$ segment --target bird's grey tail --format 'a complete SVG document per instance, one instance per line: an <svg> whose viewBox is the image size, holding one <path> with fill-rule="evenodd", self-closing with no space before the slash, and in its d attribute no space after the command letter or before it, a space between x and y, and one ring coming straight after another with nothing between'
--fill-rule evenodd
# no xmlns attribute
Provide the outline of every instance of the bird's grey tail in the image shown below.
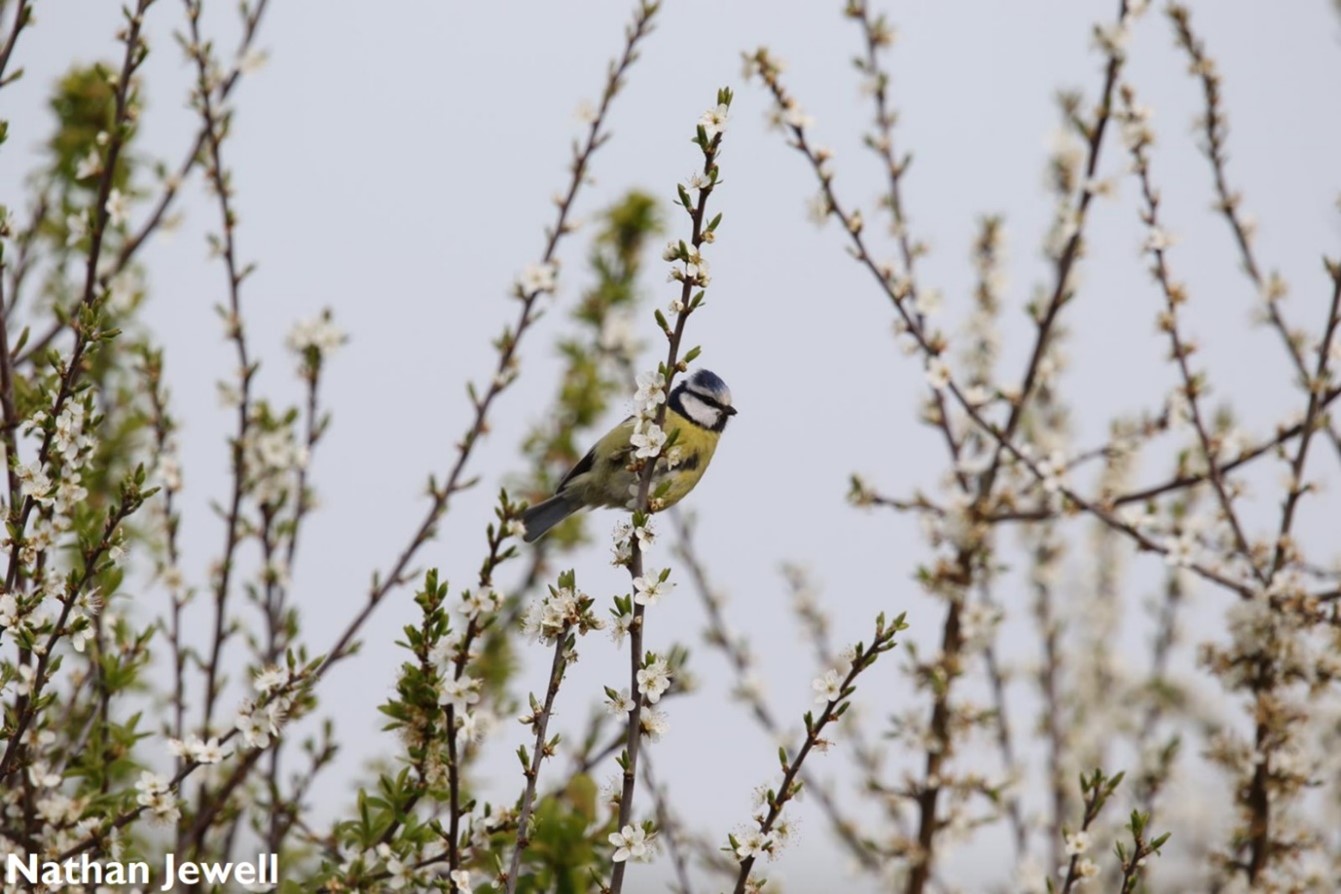
<svg viewBox="0 0 1341 894"><path fill-rule="evenodd" d="M539 539L553 527L582 507L580 503L561 494L552 497L526 510L522 517L526 530L523 540L529 543Z"/></svg>

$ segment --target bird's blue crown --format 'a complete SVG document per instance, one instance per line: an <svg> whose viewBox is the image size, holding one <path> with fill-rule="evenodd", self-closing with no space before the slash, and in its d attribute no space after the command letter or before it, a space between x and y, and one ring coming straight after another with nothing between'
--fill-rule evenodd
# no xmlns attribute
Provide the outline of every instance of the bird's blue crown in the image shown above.
<svg viewBox="0 0 1341 894"><path fill-rule="evenodd" d="M693 390L706 394L723 403L729 405L731 401L730 391L725 382L714 373L706 369L699 369L688 379L688 386Z"/></svg>

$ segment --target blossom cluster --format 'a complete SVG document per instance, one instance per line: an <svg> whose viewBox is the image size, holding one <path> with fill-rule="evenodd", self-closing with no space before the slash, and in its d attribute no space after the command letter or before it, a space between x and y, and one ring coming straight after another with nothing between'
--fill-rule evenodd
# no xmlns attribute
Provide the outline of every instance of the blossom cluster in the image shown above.
<svg viewBox="0 0 1341 894"><path fill-rule="evenodd" d="M204 739L198 736L192 736L185 740L170 738L168 742L169 749L175 758L194 761L200 764L216 764L222 762L232 752L221 744L217 736Z"/></svg>
<svg viewBox="0 0 1341 894"><path fill-rule="evenodd" d="M245 699L236 710L234 725L248 748L264 749L269 747L273 737L278 736L287 719L293 703L292 685L296 680L286 668L272 667L263 670L253 678L253 686L257 697Z"/></svg>
<svg viewBox="0 0 1341 894"><path fill-rule="evenodd" d="M678 448L673 447L663 459L662 454L668 437L666 432L657 422L657 416L663 412L662 406L666 400L666 377L659 371L643 372L637 376L637 388L634 398L634 423L630 438L635 461L647 460L657 462L659 468L663 466L673 467L678 464ZM640 479L636 479L629 487L628 509L636 509L640 488ZM645 536L639 533L640 540Z"/></svg>
<svg viewBox="0 0 1341 894"><path fill-rule="evenodd" d="M604 621L594 615L592 611L593 599L571 585L555 587L550 585L547 593L533 601L528 607L522 619L522 630L534 640L546 645L551 644L571 631L580 634L604 628Z"/></svg>
<svg viewBox="0 0 1341 894"><path fill-rule="evenodd" d="M312 317L296 321L286 337L285 346L299 358L299 374L310 382L314 381L323 363L349 340L347 334L335 325L331 312L328 310Z"/></svg>
<svg viewBox="0 0 1341 894"><path fill-rule="evenodd" d="M170 825L176 823L181 814L177 799L169 782L163 777L150 771L143 771L135 786L137 793L137 803L148 810L155 821L162 825Z"/></svg>
<svg viewBox="0 0 1341 894"><path fill-rule="evenodd" d="M83 467L96 450L97 443L91 432L91 406L86 399L70 399L65 402L53 420L46 410L38 410L24 425L25 434L48 441L50 448L45 463L16 463L14 470L22 496L31 499L41 510L32 520L21 547L20 558L27 565L35 564L38 556L53 547L60 536L70 531L75 515L90 494L83 483ZM10 534L7 530L2 541L10 546Z"/></svg>
<svg viewBox="0 0 1341 894"><path fill-rule="evenodd" d="M656 540L656 532L650 515L635 514L631 520L622 519L616 523L613 534L613 548L611 564L618 566L627 565L631 559L635 542L641 551L646 551Z"/></svg>
<svg viewBox="0 0 1341 894"><path fill-rule="evenodd" d="M256 499L263 505L277 506L292 494L297 485L297 476L306 468L310 458L310 450L301 441L292 421L285 419L274 419L263 406L256 413L243 438L243 459L249 484Z"/></svg>

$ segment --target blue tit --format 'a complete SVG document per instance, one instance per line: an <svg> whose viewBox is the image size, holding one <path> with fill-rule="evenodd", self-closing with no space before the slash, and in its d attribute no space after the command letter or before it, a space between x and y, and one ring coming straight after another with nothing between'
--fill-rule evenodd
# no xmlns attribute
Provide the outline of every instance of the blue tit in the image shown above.
<svg viewBox="0 0 1341 894"><path fill-rule="evenodd" d="M650 493L655 493L668 481L670 487L661 495L659 508L670 507L685 497L702 478L730 417L738 412L732 405L730 390L720 377L702 368L678 384L670 394L663 428L668 440L675 435L673 447L656 463ZM524 540L532 543L574 512L587 507L629 507L638 482L638 475L629 469L633 456L634 417L630 416L602 437L590 451L561 479L554 496L526 510L522 519L526 529Z"/></svg>

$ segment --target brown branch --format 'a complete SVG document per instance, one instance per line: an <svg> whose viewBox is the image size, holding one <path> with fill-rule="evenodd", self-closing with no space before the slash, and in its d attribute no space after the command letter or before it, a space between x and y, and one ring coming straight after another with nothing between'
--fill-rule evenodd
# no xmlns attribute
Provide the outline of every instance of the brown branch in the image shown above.
<svg viewBox="0 0 1341 894"><path fill-rule="evenodd" d="M7 473L8 491L7 507L17 507L21 498L20 484L17 472L19 461L16 433L20 421L14 399L14 366L9 347L8 326L8 308L5 303L4 284L5 265L3 244L0 244L0 439L2 443Z"/></svg>
<svg viewBox="0 0 1341 894"><path fill-rule="evenodd" d="M1231 231L1242 261L1242 269L1254 286L1258 298L1266 304L1266 321L1279 334L1294 369L1301 381L1307 381L1308 371L1304 352L1281 313L1278 301L1285 295L1285 285L1273 274L1269 277L1264 274L1254 251L1252 228L1242 212L1242 195L1230 186L1227 173L1228 155L1227 146L1228 122L1221 105L1221 79L1214 61L1206 52L1205 44L1192 30L1189 10L1178 2L1168 6L1167 13L1174 27L1178 44L1189 57L1191 73L1201 82L1205 112L1199 119L1204 139L1201 149L1212 169L1216 199L1215 207L1224 217ZM1329 425L1326 429L1327 436L1341 457L1341 435Z"/></svg>
<svg viewBox="0 0 1341 894"><path fill-rule="evenodd" d="M132 77L147 56L147 49L140 37L144 14L155 0L139 0L135 12L126 12L128 23L124 33L125 52L115 88L113 118L102 176L99 182L80 302L69 316L75 328L75 341L69 358L60 371L58 391L48 414L50 421L57 419L73 395L85 369L85 354L91 344L105 337L96 327L96 319L80 319L96 307L99 297L98 267L110 214L106 206L112 190L113 175L128 135ZM10 506L11 546L4 589L11 592L15 590L21 574L22 564L20 557L27 522L36 504L36 498L31 495L24 499L21 509ZM39 467L46 466L54 440L54 425L48 424L36 459Z"/></svg>
<svg viewBox="0 0 1341 894"><path fill-rule="evenodd" d="M315 676L321 678L332 665L347 657L358 632L387 594L406 581L410 566L421 547L435 535L436 526L446 512L452 496L474 483L465 479L465 469L479 440L487 430L487 418L494 401L516 378L517 349L522 338L540 314L537 301L544 290L538 288L521 292L517 322L497 341L498 361L489 378L489 385L482 398L471 388L474 419L456 448L457 456L442 486L430 481L430 505L407 544L384 573L375 573L365 605L343 631L325 657ZM626 31L624 48L620 57L611 64L600 105L588 129L586 141L574 150L569 183L563 199L559 202L555 225L549 230L541 261L544 265L553 263L560 241L570 230L569 217L579 191L587 179L587 171L592 155L608 138L604 125L611 103L624 84L624 74L636 59L638 46L650 32L659 3L640 0L632 23Z"/></svg>
<svg viewBox="0 0 1341 894"><path fill-rule="evenodd" d="M1332 372L1330 368L1331 348L1341 322L1341 261L1327 261L1327 268L1332 281L1332 292L1323 335L1318 346L1318 355L1313 376L1305 379L1304 386L1308 394L1308 401L1302 425L1302 432L1290 465L1290 481L1276 541L1275 552L1267 580L1268 586L1293 553L1290 543L1291 530L1299 500L1310 487L1302 480L1311 439L1320 426L1323 403Z"/></svg>
<svg viewBox="0 0 1341 894"><path fill-rule="evenodd" d="M32 12L32 3L28 0L19 0L16 7L12 26L3 43L0 47L0 87L3 87L21 75L22 70L7 78L5 74L12 53L22 30L33 21Z"/></svg>
<svg viewBox="0 0 1341 894"><path fill-rule="evenodd" d="M638 676L642 667L645 606L637 601L635 594L629 631L630 697L634 705L627 718L625 750L621 762L623 772L617 828L623 830L631 821L642 733L641 729L643 702ZM664 400L658 405L652 424L658 429L663 428L675 375L682 370L679 351L687 321L701 301L707 278L686 271L683 276L674 330L664 328L668 343L666 358L662 368ZM712 224L706 219L707 202L718 181L717 159L723 135L720 130L709 138L700 125L696 141L703 154L702 172L707 182L698 189L698 198L691 208L687 189L680 187L681 200L691 220L690 246L696 254L710 237ZM663 452L644 461L640 469L633 522L637 527L641 516L649 510L651 483ZM628 564L630 579L635 581L645 576L640 538L630 532L631 554ZM621 894L628 861L613 863L609 894ZM730 105L730 92L719 91L718 105ZM688 257L680 259L689 267Z"/></svg>
<svg viewBox="0 0 1341 894"><path fill-rule="evenodd" d="M60 598L60 611L44 644L38 653L37 664L28 693L19 697L13 709L13 727L0 762L0 784L7 784L14 773L22 769L19 755L25 743L25 735L41 704L41 697L49 678L50 663L58 658L55 653L56 644L70 632L67 626L73 609L96 575L103 571L103 561L115 541L121 523L140 507L142 498L136 485L123 484L120 502L111 509L104 523L101 536L82 551L80 573L71 575L66 586L66 593Z"/></svg>
<svg viewBox="0 0 1341 894"><path fill-rule="evenodd" d="M1097 171L1104 134L1112 117L1113 96L1125 59L1121 52L1111 52L1107 61L1100 100L1094 121L1086 126L1088 136L1084 177L1075 209L1073 230L1056 262L1053 291L1037 320L1038 332L1017 396L1012 402L1010 413L995 451L991 465L983 477L982 494L990 494L1005 453L1005 444L1011 440L1020 422L1038 379L1039 369L1060 311L1073 295L1070 283L1074 266L1081 254L1083 232L1088 210L1095 193L1091 184ZM1119 0L1116 19L1119 26L1125 25L1128 14L1128 0Z"/></svg>
<svg viewBox="0 0 1341 894"><path fill-rule="evenodd" d="M146 241L162 224L185 179L202 159L209 140L209 128L203 124L173 175L168 177L164 190L155 206L142 225L123 245L116 258L112 270L113 275L126 267ZM243 74L244 61L253 46L263 16L270 0L258 0L253 8L243 4L243 32L235 54L236 61L226 77L215 85L215 104L220 107L226 102Z"/></svg>
<svg viewBox="0 0 1341 894"><path fill-rule="evenodd" d="M772 741L781 741L784 731L766 701L749 680L754 665L745 640L730 627L709 579L707 570L695 547L693 523L680 512L672 512L676 535L674 551L687 570L690 580L707 616L704 638L708 645L721 651L729 663L736 678L735 692L749 707L753 717ZM881 867L880 855L859 835L860 823L844 814L829 788L819 784L803 769L799 778L819 805L836 837L866 872L877 873ZM857 752L873 776L874 762L869 749L858 743ZM822 661L826 667L837 666L832 655Z"/></svg>
<svg viewBox="0 0 1341 894"><path fill-rule="evenodd" d="M1174 282L1167 258L1168 239L1159 218L1160 194L1153 184L1148 151L1153 139L1152 135L1140 133L1130 141L1129 150L1133 160L1134 173L1140 185L1143 206L1141 215L1148 231L1146 250L1153 258L1152 274L1165 298L1165 309L1159 319L1159 325L1168 335L1171 345L1171 354L1178 368L1191 419L1207 468L1207 475L1218 500L1222 514L1233 535L1236 548L1256 577L1265 580L1264 572L1258 567L1221 472L1216 448L1201 406L1200 397L1204 387L1202 376L1192 373L1188 359L1194 348L1186 342L1179 327L1178 309L1188 298L1183 284ZM1136 104L1134 92L1128 84L1120 89L1123 116L1132 117Z"/></svg>
<svg viewBox="0 0 1341 894"><path fill-rule="evenodd" d="M788 759L785 747L779 751L783 774L780 786L776 790L770 789L766 796L767 812L758 821L759 845L754 848L743 846L732 835L729 840L733 851L742 858L734 890L736 894L745 894L759 852L774 853L775 845L772 841L772 834L787 803L801 791L800 772L805 759L816 747L827 748L828 743L823 737L824 730L847 711L857 678L883 654L895 647L894 637L906 628L902 614L887 626L883 612L877 619L870 647L857 643L852 665L841 681L837 697L828 701L819 717L815 719L809 711L805 716L806 737L796 754Z"/></svg>
<svg viewBox="0 0 1341 894"><path fill-rule="evenodd" d="M858 67L872 82L872 95L876 133L865 137L865 143L881 160L888 181L883 201L889 210L903 269L903 285L920 327L925 328L925 315L916 309L920 290L916 274L916 259L925 252L925 245L913 240L904 207L901 187L902 179L911 163L911 156L899 158L895 148L894 136L895 112L891 109L888 95L889 73L880 66L879 54L892 44L893 32L883 15L873 18L866 0L856 0L848 4L846 13L859 22L862 29L865 56L858 60ZM959 465L961 446L951 427L944 392L932 389L931 399L936 408L936 425L943 437L952 460L951 467L961 488L967 490L971 484Z"/></svg>
<svg viewBox="0 0 1341 894"><path fill-rule="evenodd" d="M207 173L220 210L222 239L219 245L228 283L226 331L234 346L237 359L238 384L236 426L230 447L231 492L225 518L224 545L213 589L214 615L210 649L204 667L206 676L201 723L201 738L210 738L214 710L220 687L218 679L223 647L229 635L226 609L237 550L242 539L242 504L247 488L245 441L251 426L251 384L257 367L251 359L242 318L240 286L247 273L239 264L235 240L236 215L232 203L232 183L222 157L222 144L227 132L229 115L216 101L210 74L212 61L208 44L203 40L200 30L201 0L183 0L189 25L188 55L196 66L196 85L194 103L202 121L207 152Z"/></svg>
<svg viewBox="0 0 1341 894"><path fill-rule="evenodd" d="M23 284L36 263L36 256L33 251L33 247L37 240L47 216L50 206L49 181L39 189L27 227L18 234L14 241L18 249L17 259L12 266L8 302L2 310L7 320L12 317L20 302ZM12 362L18 365L17 344L11 358Z"/></svg>
<svg viewBox="0 0 1341 894"><path fill-rule="evenodd" d="M921 329L905 304L905 294L895 283L891 274L871 254L862 233L859 216L844 210L833 187L833 177L823 156L808 141L804 122L784 122L792 146L805 157L817 176L830 213L839 219L848 235L852 256L874 276L881 289L894 305L901 321L925 358L936 359L945 350L939 336L930 336ZM951 378L945 385L945 389L974 424L996 442L999 451L1029 471L1034 478L1041 480L1045 477L1034 460L1024 454L998 424L987 419L978 407L966 398L963 391ZM1168 549L1131 525L1124 522L1107 509L1103 501L1087 499L1072 489L1061 486L1057 494L1078 509L1090 514L1110 527L1126 534L1143 550L1166 554ZM795 101L781 84L779 67L766 51L762 49L748 56L747 61L763 80L781 109L793 109ZM1247 586L1211 567L1195 563L1188 567L1197 575L1239 593L1247 592ZM980 504L974 507L975 517L986 520L993 515ZM988 483L984 474L982 483Z"/></svg>
<svg viewBox="0 0 1341 894"><path fill-rule="evenodd" d="M944 386L977 425L995 440L992 461L976 483L971 516L984 517L994 497L994 485L1006 455L1026 466L1035 477L1043 478L1036 463L1023 454L1012 441L1036 386L1042 359L1048 351L1056 318L1072 295L1070 283L1073 268L1080 255L1085 218L1094 193L1091 185L1098 165L1103 136L1112 113L1112 99L1124 59L1120 49L1110 47L1096 120L1084 128L1089 143L1084 179L1074 210L1074 227L1057 259L1053 294L1036 317L1038 332L1018 393L1012 398L1010 414L1003 429L988 423L948 376ZM917 840L919 850L908 878L907 894L921 894L930 880L938 822L936 818L942 764L947 757L950 677L957 673L963 644L961 626L964 589L972 584L979 547L959 550L947 573L954 578L942 636L940 664L948 678L936 686L930 728L938 747L927 751L924 784L917 793L920 816ZM828 211L840 219L851 240L854 256L874 275L893 302L902 324L930 364L937 363L946 346L940 334L928 335L916 308L910 308L908 286L872 258L863 240L860 216L843 211L837 199L826 155L811 148L807 140L805 118L780 82L778 67L763 49L747 60L773 94L792 145L806 156L819 180ZM1064 495L1154 547L1149 538L1064 489ZM1127 2L1123 0L1118 5L1118 25L1126 26ZM1211 569L1198 568L1198 572L1215 576L1230 585L1238 584ZM857 11L864 22L870 21L863 4L853 3L849 8ZM882 77L876 76L877 90L883 89ZM894 186L902 172L896 166Z"/></svg>
<svg viewBox="0 0 1341 894"><path fill-rule="evenodd" d="M670 807L668 790L663 786L658 785L654 774L650 752L642 761L641 770L646 787L653 798L657 827L667 844L667 848L675 876L675 881L671 889L673 894L695 894L689 875L688 860L679 840L682 830L679 821L673 814Z"/></svg>
<svg viewBox="0 0 1341 894"><path fill-rule="evenodd" d="M154 0L140 0L135 12L125 11L128 24L124 31L125 54L115 88L114 108L104 172L99 184L81 302L71 315L75 331L75 342L68 362L59 372L59 387L51 407L37 459L38 469L47 465L55 438L55 422L74 395L85 366L85 354L90 345L108 337L97 329L98 282L97 269L110 213L106 206L112 190L112 175L128 134L133 74L144 61L148 51L140 37L144 13ZM23 737L35 714L54 644L69 631L64 629L74 605L93 572L92 567L112 545L108 538L91 551L84 550L85 566L77 584L70 585L45 649L40 656L30 693L19 697L13 710L17 719L0 762L0 780L7 780L19 767ZM4 590L16 593L23 571L21 556L27 522L37 504L37 495L28 495L20 508L10 504L8 521L12 543ZM123 486L121 505L111 513L105 535L110 539L122 519L139 507L139 499L131 500L131 491ZM45 562L46 550L38 558L39 571ZM25 663L31 653L25 648L21 650Z"/></svg>
<svg viewBox="0 0 1341 894"><path fill-rule="evenodd" d="M509 865L506 887L507 894L514 894L519 880L522 856L529 843L529 825L536 795L540 767L543 760L552 754L553 743L547 740L547 731L553 708L567 665L566 653L573 646L571 625L566 625L555 639L551 669L543 705L536 711L533 700L532 729L534 733L533 749L528 764L523 750L524 772L526 780L518 815L516 841Z"/></svg>

